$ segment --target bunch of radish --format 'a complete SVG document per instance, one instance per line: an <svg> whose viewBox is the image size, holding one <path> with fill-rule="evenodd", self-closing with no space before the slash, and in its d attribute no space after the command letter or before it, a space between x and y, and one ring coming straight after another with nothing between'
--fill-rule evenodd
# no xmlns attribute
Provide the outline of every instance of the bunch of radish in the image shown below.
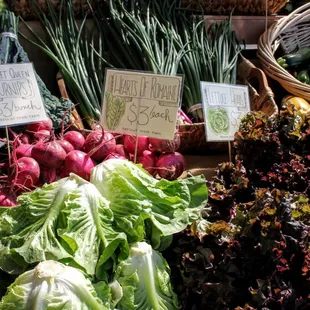
<svg viewBox="0 0 310 310"><path fill-rule="evenodd" d="M180 139L177 134L174 141L163 140L139 136L136 141L136 136L127 135L123 137L123 144L118 144L114 135L99 128L89 133L86 137L80 132L71 130L64 133L64 129L57 138L52 128L52 120L48 120L34 123L28 125L25 134L17 135L11 130L14 139L11 143L12 154L10 162L2 163L2 178L0 175L0 206L16 206L16 194L33 189L45 183L50 183L67 176L72 172L89 181L92 168L103 161L113 158L136 161L141 164L152 175L171 180L178 178L184 172L185 164L183 156L179 153L175 152L180 144ZM135 157L135 148L138 152Z"/></svg>
<svg viewBox="0 0 310 310"><path fill-rule="evenodd" d="M10 129L14 141L9 142L10 146L9 155L6 161L2 163L1 172L0 195L0 206L13 206L17 205L16 196L23 192L32 190L46 183L50 183L64 176L64 168L68 155L75 151L77 147L84 147L85 138L81 133L70 131L63 135L62 133L57 139L52 128L52 121L48 119L44 121L32 123L27 126L24 134L17 135ZM89 178L89 174L85 174L85 178ZM89 170L94 166L94 162Z"/></svg>
<svg viewBox="0 0 310 310"><path fill-rule="evenodd" d="M154 138L150 138L143 136L133 136L127 135L124 139L124 150L130 154L130 158L133 159L135 155L135 150L137 145L137 163L140 163L150 174L154 175L158 174L162 178L173 180L177 179L183 172L185 168L185 162L184 158L180 153L176 152L180 145L180 136L176 133L174 140L166 140Z"/></svg>

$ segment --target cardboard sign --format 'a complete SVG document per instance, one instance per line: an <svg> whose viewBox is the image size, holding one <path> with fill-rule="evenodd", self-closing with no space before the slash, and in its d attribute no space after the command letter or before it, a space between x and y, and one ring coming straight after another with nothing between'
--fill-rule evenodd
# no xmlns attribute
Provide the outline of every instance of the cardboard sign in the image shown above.
<svg viewBox="0 0 310 310"><path fill-rule="evenodd" d="M164 139L173 139L175 134L177 114L179 107L182 85L182 77L178 76L167 76L141 72L107 69L105 79L105 89L102 110L101 122L104 129L111 132L130 134L135 134Z"/></svg>
<svg viewBox="0 0 310 310"><path fill-rule="evenodd" d="M28 123L40 121L47 119L43 103L35 75L32 63L24 63L22 64L6 64L0 65L0 126L8 126Z"/></svg>
<svg viewBox="0 0 310 310"><path fill-rule="evenodd" d="M242 118L250 111L250 106L249 95L247 86L223 84L206 82L201 82L201 88L205 123L206 129L206 137L207 141L233 141L235 132L239 131L239 126Z"/></svg>

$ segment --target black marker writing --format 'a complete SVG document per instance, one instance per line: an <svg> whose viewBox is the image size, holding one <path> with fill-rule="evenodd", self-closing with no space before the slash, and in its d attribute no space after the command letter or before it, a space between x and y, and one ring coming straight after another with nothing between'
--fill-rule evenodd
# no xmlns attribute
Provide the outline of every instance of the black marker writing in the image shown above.
<svg viewBox="0 0 310 310"><path fill-rule="evenodd" d="M114 81L114 86L113 93L119 95L123 96L127 96L131 97L133 96L137 96L138 92L137 91L137 81L123 78L122 76L116 75L115 74Z"/></svg>
<svg viewBox="0 0 310 310"><path fill-rule="evenodd" d="M25 98L29 98L33 96L33 90L32 84L30 80L22 79L17 80L5 81L0 81L0 96L2 99L7 98L17 98L21 97Z"/></svg>
<svg viewBox="0 0 310 310"><path fill-rule="evenodd" d="M168 85L160 84L155 76L152 78L151 89L151 98L160 100L161 101L172 101L177 102L178 98L177 99L177 94L178 86L176 85Z"/></svg>
<svg viewBox="0 0 310 310"><path fill-rule="evenodd" d="M172 119L171 121L170 111L167 107L164 112L162 109L158 110L155 105L151 106L152 107L148 106L141 105L140 107L139 116L138 113L138 107L133 103L129 108L130 112L131 112L127 119L132 124L137 122L139 126L144 126L148 124L151 120L156 119L160 119L165 121L169 123L173 123Z"/></svg>
<svg viewBox="0 0 310 310"><path fill-rule="evenodd" d="M25 102L22 104L18 105L12 101L13 102L1 102L0 105L0 116L9 117L13 116L13 114L22 111L35 111L42 110L42 107L35 104L34 104L32 100Z"/></svg>
<svg viewBox="0 0 310 310"><path fill-rule="evenodd" d="M16 71L12 68L9 69L9 74L11 78L15 79L26 78L30 78L30 72L29 74L28 70L16 70Z"/></svg>

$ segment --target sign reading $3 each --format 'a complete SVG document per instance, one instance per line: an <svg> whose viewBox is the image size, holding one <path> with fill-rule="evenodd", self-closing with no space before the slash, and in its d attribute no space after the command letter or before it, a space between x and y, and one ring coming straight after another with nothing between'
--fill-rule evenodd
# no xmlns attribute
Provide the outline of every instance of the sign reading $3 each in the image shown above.
<svg viewBox="0 0 310 310"><path fill-rule="evenodd" d="M181 76L170 76L160 75L142 72L106 69L105 86L101 122L105 130L112 132L131 134L136 134L165 139L173 139L176 127L177 114L179 107L183 81Z"/></svg>

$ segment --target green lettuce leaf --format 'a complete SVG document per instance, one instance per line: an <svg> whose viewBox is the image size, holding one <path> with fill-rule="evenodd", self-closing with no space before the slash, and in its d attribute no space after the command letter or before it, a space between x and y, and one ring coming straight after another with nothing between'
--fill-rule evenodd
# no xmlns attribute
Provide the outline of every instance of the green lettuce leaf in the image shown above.
<svg viewBox="0 0 310 310"><path fill-rule="evenodd" d="M119 259L124 259L128 257L129 249L125 233L114 232L113 225L113 213L109 207L109 203L99 192L93 184L87 182L74 191L69 193L65 208L62 210L64 227L57 230L60 236L69 248L69 252L72 253L75 263L82 267L87 273L91 275L95 274L97 262L98 260L97 275L100 279L104 276L105 270L100 270L110 257L117 259L113 253L120 247Z"/></svg>
<svg viewBox="0 0 310 310"><path fill-rule="evenodd" d="M121 262L116 271L115 275L115 279L119 282L123 289L123 296L117 306L120 310L172 310L179 309L177 298L171 287L170 276L170 270L168 265L164 258L149 245L145 242L139 242L131 246L129 258L126 260Z"/></svg>
<svg viewBox="0 0 310 310"><path fill-rule="evenodd" d="M29 310L31 309L44 310L110 310L110 305L104 305L100 298L98 298L95 290L91 283L80 270L62 264L54 261L44 261L31 270L27 271L19 276L9 287L6 294L2 299L0 303L0 310ZM108 289L100 294L109 294ZM108 298L108 296L103 297Z"/></svg>
<svg viewBox="0 0 310 310"><path fill-rule="evenodd" d="M9 273L20 274L30 265L46 260L57 260L81 269L90 275L97 273L97 277L104 278L105 270L114 266L118 259L118 253L120 259L127 257L129 251L125 233L115 232L112 225L113 217L107 200L103 198L94 185L73 174L67 178L63 179L29 193L21 195L19 199L21 206L14 208L9 208L4 211L0 219L0 268Z"/></svg>
<svg viewBox="0 0 310 310"><path fill-rule="evenodd" d="M118 228L126 233L130 242L135 242L142 241L145 237L145 224L146 224L148 237L151 241L154 248L159 247L163 236L168 236L181 231L189 224L198 218L201 208L205 206L208 197L205 178L201 176L191 178L184 180L169 181L164 179L157 180L139 165L135 165L133 162L117 159L111 159L100 164L93 169L91 175L91 183L95 185L99 191L106 199L110 201L110 207L113 212L115 221Z"/></svg>
<svg viewBox="0 0 310 310"><path fill-rule="evenodd" d="M68 193L77 188L80 180L75 178L66 178L42 187L32 192L21 195L18 200L22 205L14 208L8 208L2 215L0 219L0 267L8 273L20 273L26 270L28 264L36 263L45 260L59 260L67 258L71 256L62 246L56 235L58 218L61 211L65 206L65 201L68 197Z"/></svg>

